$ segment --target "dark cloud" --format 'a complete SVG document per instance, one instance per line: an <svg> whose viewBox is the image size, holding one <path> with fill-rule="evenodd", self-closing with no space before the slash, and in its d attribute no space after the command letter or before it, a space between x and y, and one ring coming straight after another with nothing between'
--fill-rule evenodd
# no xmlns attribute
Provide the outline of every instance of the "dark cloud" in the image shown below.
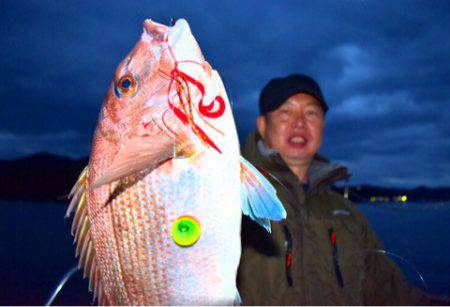
<svg viewBox="0 0 450 307"><path fill-rule="evenodd" d="M322 151L332 159L347 164L354 175L352 182L409 186L420 184L449 185L450 162L448 158L450 133L450 62L448 58L450 51L450 3L446 1L397 1L388 3L377 1L223 1L48 1L3 1L0 13L0 63L2 70L0 77L0 158L13 157L39 151L47 151L74 156L87 155L101 102L117 65L139 39L143 20L147 18L168 24L171 18L186 18L207 59L220 73L232 102L241 141L254 128L259 90L273 77L296 72L311 74L318 80L331 107L327 119L326 134Z"/></svg>

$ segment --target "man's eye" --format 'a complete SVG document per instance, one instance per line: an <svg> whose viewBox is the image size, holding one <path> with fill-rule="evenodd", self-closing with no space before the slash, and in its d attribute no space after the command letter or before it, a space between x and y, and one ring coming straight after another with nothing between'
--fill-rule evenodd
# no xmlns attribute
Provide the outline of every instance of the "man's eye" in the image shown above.
<svg viewBox="0 0 450 307"><path fill-rule="evenodd" d="M305 113L308 115L313 116L318 116L319 114L320 113L316 110L309 110Z"/></svg>

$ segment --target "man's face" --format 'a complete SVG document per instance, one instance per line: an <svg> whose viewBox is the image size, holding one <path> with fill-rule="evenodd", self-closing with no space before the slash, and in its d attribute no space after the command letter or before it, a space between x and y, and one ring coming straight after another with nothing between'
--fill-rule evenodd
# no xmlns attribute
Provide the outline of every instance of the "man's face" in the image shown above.
<svg viewBox="0 0 450 307"><path fill-rule="evenodd" d="M321 144L324 125L324 114L320 104L313 96L306 94L300 93L290 97L280 107L264 116L259 116L257 120L258 131L264 140L267 146L278 152L283 159L289 166L298 165L303 165L312 161Z"/></svg>

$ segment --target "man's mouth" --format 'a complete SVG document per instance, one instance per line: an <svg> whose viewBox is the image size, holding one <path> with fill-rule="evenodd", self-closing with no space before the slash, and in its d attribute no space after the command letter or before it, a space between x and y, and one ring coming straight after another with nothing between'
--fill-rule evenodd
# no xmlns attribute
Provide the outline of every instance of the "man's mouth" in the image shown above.
<svg viewBox="0 0 450 307"><path fill-rule="evenodd" d="M297 135L295 135L288 138L288 144L289 142L290 146L297 147L303 147L307 144L308 140L303 136Z"/></svg>
<svg viewBox="0 0 450 307"><path fill-rule="evenodd" d="M292 143L297 144L305 143L306 141L303 137L297 136L293 137L288 140Z"/></svg>

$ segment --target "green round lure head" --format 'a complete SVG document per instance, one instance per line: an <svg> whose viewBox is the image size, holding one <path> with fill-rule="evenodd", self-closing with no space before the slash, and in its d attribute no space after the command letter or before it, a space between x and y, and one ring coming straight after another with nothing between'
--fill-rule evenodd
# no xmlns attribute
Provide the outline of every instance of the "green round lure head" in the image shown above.
<svg viewBox="0 0 450 307"><path fill-rule="evenodd" d="M199 222L195 218L185 215L180 217L174 222L172 226L171 233L173 240L179 245L185 247L191 246L197 242L201 234L201 230Z"/></svg>

